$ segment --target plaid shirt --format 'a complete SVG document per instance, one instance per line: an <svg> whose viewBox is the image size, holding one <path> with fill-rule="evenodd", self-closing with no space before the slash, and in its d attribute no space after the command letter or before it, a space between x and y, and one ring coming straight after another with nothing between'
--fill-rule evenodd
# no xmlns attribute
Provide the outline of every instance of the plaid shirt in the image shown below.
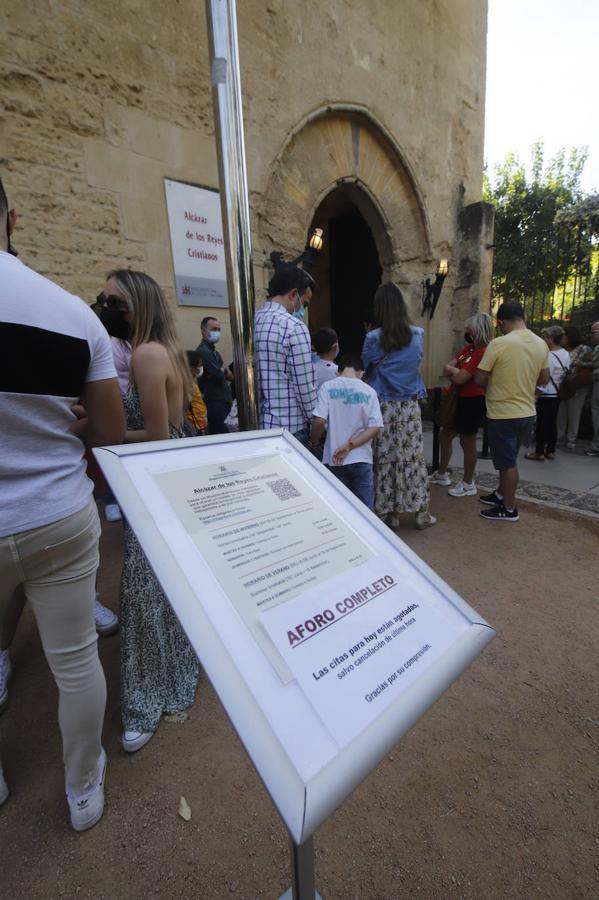
<svg viewBox="0 0 599 900"><path fill-rule="evenodd" d="M267 429L283 427L294 433L307 427L311 420L316 400L316 390L309 332L303 323L291 315L277 302L268 301L255 314L255 351L258 369L260 392L260 414L262 427Z"/></svg>

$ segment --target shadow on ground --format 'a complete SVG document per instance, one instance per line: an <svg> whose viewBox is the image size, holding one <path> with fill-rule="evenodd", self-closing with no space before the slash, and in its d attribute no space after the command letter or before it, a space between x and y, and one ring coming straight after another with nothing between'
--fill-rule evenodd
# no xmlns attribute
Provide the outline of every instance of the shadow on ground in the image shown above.
<svg viewBox="0 0 599 900"><path fill-rule="evenodd" d="M597 688L597 649L599 634L599 522L523 502L520 523L489 523L479 519L477 498L451 499L443 488L433 488L432 510L440 521L434 529L417 533L407 521L398 534L498 629L497 639L315 835L317 884L325 900L391 900L416 895L426 898L596 898L599 893L599 704ZM8 710L0 717L2 758L13 796L0 811L1 895L7 898L179 898L277 898L290 882L286 834L208 682L202 678L196 702L186 721L162 724L154 740L138 754L127 757L119 748L118 637L106 639L100 645L110 691L104 740L109 756L106 813L100 825L80 837L68 828L56 717L56 694L30 615L22 623L14 651L15 673ZM100 587L103 599L116 609L122 533L119 524L104 526ZM180 795L185 795L193 813L189 823L177 816Z"/></svg>

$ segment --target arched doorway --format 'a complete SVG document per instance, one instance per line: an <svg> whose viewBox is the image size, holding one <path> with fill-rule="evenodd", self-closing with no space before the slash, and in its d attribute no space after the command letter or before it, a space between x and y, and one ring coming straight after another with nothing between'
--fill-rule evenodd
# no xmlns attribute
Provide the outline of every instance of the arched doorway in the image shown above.
<svg viewBox="0 0 599 900"><path fill-rule="evenodd" d="M380 254L378 243L387 241L385 226L372 202L356 184L338 186L325 197L314 213L312 227L323 228L324 246L319 258L312 271L317 283L309 314L309 325L312 332L322 327L332 327L337 332L341 351L361 351L365 333L365 323L372 321L372 303L375 291L382 280L388 247L383 246Z"/></svg>

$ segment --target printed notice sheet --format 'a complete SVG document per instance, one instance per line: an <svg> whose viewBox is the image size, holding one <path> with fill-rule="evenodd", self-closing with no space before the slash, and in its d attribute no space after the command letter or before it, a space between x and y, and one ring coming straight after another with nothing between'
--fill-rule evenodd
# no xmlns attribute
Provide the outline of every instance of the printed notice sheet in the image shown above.
<svg viewBox="0 0 599 900"><path fill-rule="evenodd" d="M291 680L291 674L259 622L260 613L322 585L330 579L373 558L373 551L310 486L306 480L279 454L237 460L226 465L213 464L154 474L154 478L229 598L282 679Z"/></svg>
<svg viewBox="0 0 599 900"><path fill-rule="evenodd" d="M352 570L338 575L322 589L312 590L291 601L263 613L262 618L265 627L324 724L341 748L345 746L375 719L470 627L470 622L460 611L447 604L442 596L419 578L419 573L401 573L386 557L380 556Z"/></svg>

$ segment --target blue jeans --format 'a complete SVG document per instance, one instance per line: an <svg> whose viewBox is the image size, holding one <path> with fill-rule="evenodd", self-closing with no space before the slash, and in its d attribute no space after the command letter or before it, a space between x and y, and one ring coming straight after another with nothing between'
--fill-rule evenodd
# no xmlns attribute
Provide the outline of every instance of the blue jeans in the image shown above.
<svg viewBox="0 0 599 900"><path fill-rule="evenodd" d="M306 425L305 427L295 432L292 432L293 435L302 445L307 446L309 438L310 432L309 428Z"/></svg>
<svg viewBox="0 0 599 900"><path fill-rule="evenodd" d="M374 508L374 490L373 465L365 462L360 462L337 466L328 465L329 470L371 510Z"/></svg>

